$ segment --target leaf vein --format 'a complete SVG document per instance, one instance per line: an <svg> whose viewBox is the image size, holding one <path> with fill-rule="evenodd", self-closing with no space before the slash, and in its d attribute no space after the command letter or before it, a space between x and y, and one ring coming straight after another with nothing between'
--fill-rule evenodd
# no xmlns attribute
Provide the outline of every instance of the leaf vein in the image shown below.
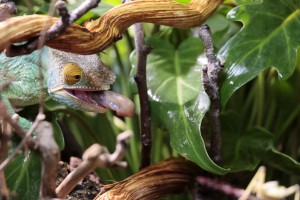
<svg viewBox="0 0 300 200"><path fill-rule="evenodd" d="M173 79L175 78L171 76L172 77L170 77L164 81L162 83L156 90L154 94L156 97L159 93L160 88L161 89L165 90L165 85Z"/></svg>
<svg viewBox="0 0 300 200"><path fill-rule="evenodd" d="M262 42L258 44L254 47L241 58L239 62L240 63L250 55L256 51L258 49L256 48L261 48L273 38L277 33L283 29L284 29L284 26L288 23L298 15L299 15L300 11L300 10L297 10L292 13L277 27L269 36L262 40Z"/></svg>

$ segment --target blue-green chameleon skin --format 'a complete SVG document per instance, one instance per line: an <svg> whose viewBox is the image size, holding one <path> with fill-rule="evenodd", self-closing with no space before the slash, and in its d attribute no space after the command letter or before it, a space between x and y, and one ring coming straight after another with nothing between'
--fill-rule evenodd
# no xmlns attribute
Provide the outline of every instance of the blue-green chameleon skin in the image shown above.
<svg viewBox="0 0 300 200"><path fill-rule="evenodd" d="M108 68L104 66L97 55L79 55L60 51L45 47L42 50L33 52L32 54L15 57L6 57L4 53L0 54L0 86L6 85L2 91L0 91L0 97L6 104L11 114L15 113L12 108L16 106L25 106L39 103L40 92L39 71L38 66L41 66L42 72L44 77L43 90L45 100L52 98L75 109L86 111L99 112L105 112L106 108L81 101L73 97L66 92L65 89L73 89L89 91L108 90L115 79L115 75ZM83 69L83 74L79 82L71 86L66 84L64 81L62 71L66 63L70 63L70 62L78 64ZM26 130L30 125L21 118L20 122Z"/></svg>
<svg viewBox="0 0 300 200"><path fill-rule="evenodd" d="M0 91L2 98L8 98L13 105L18 106L24 106L38 103L39 99L39 95L40 89L38 63L39 53L40 52L36 51L31 54L17 57L6 57L4 53L0 53L0 85L9 84L4 90ZM45 80L43 85L43 89L45 98L49 98L46 81L48 77L47 70L47 62L48 48L44 48L41 54L41 67Z"/></svg>

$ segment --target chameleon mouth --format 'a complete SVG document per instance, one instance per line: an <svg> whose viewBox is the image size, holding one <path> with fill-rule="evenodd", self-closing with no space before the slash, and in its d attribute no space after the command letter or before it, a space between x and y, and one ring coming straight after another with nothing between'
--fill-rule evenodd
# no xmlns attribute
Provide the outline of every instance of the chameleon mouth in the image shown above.
<svg viewBox="0 0 300 200"><path fill-rule="evenodd" d="M129 117L133 116L134 112L134 105L132 101L126 97L115 92L109 90L97 91L88 91L84 90L68 89L64 89L68 94L72 96L81 101L85 102L86 104L96 106L101 108L110 109L115 111L117 115L122 116Z"/></svg>

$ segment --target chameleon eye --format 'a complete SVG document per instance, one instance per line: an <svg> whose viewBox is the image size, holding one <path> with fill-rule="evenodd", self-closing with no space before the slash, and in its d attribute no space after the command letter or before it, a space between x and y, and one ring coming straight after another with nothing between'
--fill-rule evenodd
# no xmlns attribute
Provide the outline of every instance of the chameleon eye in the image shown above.
<svg viewBox="0 0 300 200"><path fill-rule="evenodd" d="M63 75L64 82L68 85L73 85L77 83L81 80L82 74L83 72L81 67L75 63L68 63L64 66L63 73L62 71Z"/></svg>

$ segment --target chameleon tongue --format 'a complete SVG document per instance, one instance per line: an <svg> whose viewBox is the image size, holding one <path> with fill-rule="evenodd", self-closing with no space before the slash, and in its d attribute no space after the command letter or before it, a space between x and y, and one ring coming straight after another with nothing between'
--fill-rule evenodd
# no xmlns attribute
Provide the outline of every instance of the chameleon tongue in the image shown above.
<svg viewBox="0 0 300 200"><path fill-rule="evenodd" d="M101 105L102 107L110 109L116 111L117 115L121 116L125 116L128 117L133 116L134 112L134 105L132 101L126 97L115 92L107 90L104 91L100 93L95 93L95 95L93 95L93 99L97 101L97 103Z"/></svg>

